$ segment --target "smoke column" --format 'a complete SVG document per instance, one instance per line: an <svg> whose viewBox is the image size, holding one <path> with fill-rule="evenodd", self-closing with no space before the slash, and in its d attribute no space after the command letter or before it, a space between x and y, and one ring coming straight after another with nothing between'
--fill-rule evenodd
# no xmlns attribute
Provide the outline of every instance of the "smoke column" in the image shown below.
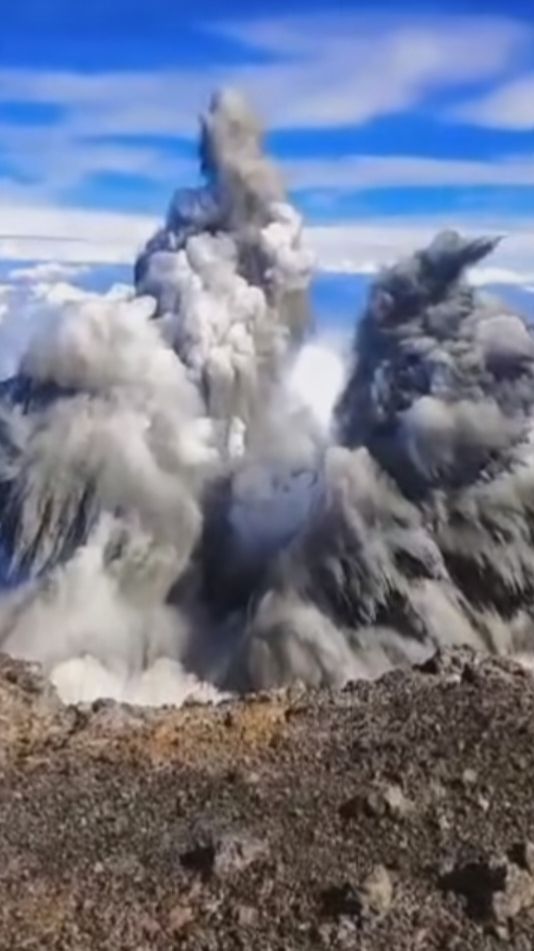
<svg viewBox="0 0 534 951"><path fill-rule="evenodd" d="M208 699L302 679L309 684L341 684L352 678L376 676L395 665L419 662L441 645L468 644L495 652L527 655L532 645L534 462L533 438L534 340L526 322L469 287L464 272L492 250L495 240L465 241L453 232L379 275L357 330L350 365L345 371L335 352L310 339L308 292L313 267L297 212L287 201L278 173L263 151L261 128L242 96L228 90L216 96L201 123L200 159L205 185L175 194L164 226L148 243L135 264L136 296L68 301L28 348L16 377L3 385L0 406L0 516L6 583L0 602L0 649L41 663L68 702L106 696L137 703L181 703L187 696Z"/></svg>
<svg viewBox="0 0 534 951"><path fill-rule="evenodd" d="M165 227L154 236L137 262L135 272L137 292L154 296L163 334L180 357L204 399L207 414L219 423L225 447L229 452L239 448L247 429L261 411L273 383L279 379L288 351L302 340L309 323L308 292L314 260L303 244L301 218L287 201L276 169L263 152L261 127L245 101L235 91L228 90L216 95L201 125L200 157L206 185L200 189L177 192L171 203Z"/></svg>
<svg viewBox="0 0 534 951"><path fill-rule="evenodd" d="M270 569L265 592L250 626L245 659L254 681L265 685L299 675L316 683L331 680L377 673L394 664L422 659L440 645L465 643L495 651L522 654L532 649L534 459L532 449L534 382L534 339L524 321L468 287L463 271L493 250L496 240L465 241L450 231L438 236L431 246L383 273L377 280L356 335L352 369L337 409L338 447L329 448L325 456L323 501L293 544Z"/></svg>
<svg viewBox="0 0 534 951"><path fill-rule="evenodd" d="M102 694L148 702L181 701L189 692L213 694L183 670L182 661L193 654L202 673L212 655L209 610L194 600L204 574L201 556L205 511L214 513L230 482L251 501L251 522L269 536L258 547L282 545L288 534L282 516L274 527L264 509L292 511L284 488L293 487L292 500L302 494L295 470L323 438L323 432L286 380L309 321L307 295L313 260L303 243L300 217L286 201L276 170L263 152L261 128L240 95L229 90L215 97L202 123L200 152L206 186L174 195L164 228L150 241L135 266L137 298L129 300L90 300L68 303L30 345L16 377L4 384L1 410L0 511L8 587L0 606L0 645L4 651L42 661L68 700ZM291 425L281 419L282 406Z"/></svg>

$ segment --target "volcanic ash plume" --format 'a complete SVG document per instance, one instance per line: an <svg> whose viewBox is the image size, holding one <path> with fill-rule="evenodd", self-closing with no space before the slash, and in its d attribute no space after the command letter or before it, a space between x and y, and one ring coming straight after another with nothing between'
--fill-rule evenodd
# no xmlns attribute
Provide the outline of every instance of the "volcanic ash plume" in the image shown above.
<svg viewBox="0 0 534 951"><path fill-rule="evenodd" d="M532 445L534 385L534 339L529 327L500 304L476 294L463 279L464 271L493 249L494 240L464 241L456 233L443 233L425 250L383 273L370 293L369 305L356 334L352 371L336 412L340 447L327 450L323 501L293 545L274 564L247 639L245 660L255 681L262 684L290 679L295 673L317 682L361 674L362 668L372 675L394 663L415 661L433 651L437 644L466 643L500 652L530 652L534 642L532 619L534 584L534 457Z"/></svg>
<svg viewBox="0 0 534 951"><path fill-rule="evenodd" d="M206 185L174 195L165 226L150 241L135 265L136 297L71 300L30 346L15 378L4 383L0 410L0 512L6 584L0 603L0 647L15 655L41 661L67 701L107 696L138 703L181 703L187 695L205 699L301 679L310 684L338 684L424 659L439 645L462 644L525 655L531 651L534 586L534 337L523 320L469 287L464 273L493 249L494 239L470 241L445 232L428 248L380 274L358 327L347 382L336 354L306 340L311 265L297 212L287 203L277 172L262 150L261 128L240 96L230 91L216 97L202 123L200 158Z"/></svg>
<svg viewBox="0 0 534 951"><path fill-rule="evenodd" d="M165 338L175 348L204 399L208 415L219 422L226 450L239 447L249 426L261 410L272 386L280 377L288 351L302 341L309 319L307 293L312 271L312 257L303 244L301 219L293 207L287 203L277 170L263 152L261 127L245 102L237 92L227 91L215 96L208 114L202 120L200 152L205 187L176 193L171 203L165 226L149 243L136 264L137 292L154 296L157 302L157 312Z"/></svg>
<svg viewBox="0 0 534 951"><path fill-rule="evenodd" d="M4 458L3 530L11 572L28 579L5 595L1 609L4 650L44 661L49 671L70 660L88 655L115 676L127 695L130 677L139 675L159 655L177 660L186 622L165 606L166 593L188 564L202 528L201 495L204 479L217 463L208 420L202 417L200 400L179 359L164 342L150 316L154 307L148 301L90 302L65 312L61 320L31 347L23 363L22 381L31 381L26 414L16 405L6 417L7 433L14 434Z"/></svg>
<svg viewBox="0 0 534 951"><path fill-rule="evenodd" d="M312 260L302 243L300 218L286 201L275 169L262 152L260 127L239 95L229 92L216 97L202 124L201 156L206 186L174 196L165 228L151 240L136 265L137 299L69 301L31 344L16 377L2 385L0 474L2 537L9 589L0 606L0 646L13 653L43 661L69 698L103 692L127 698L178 700L196 686L178 665L192 652L201 659L211 628L206 605L194 603L203 569L198 552L202 548L204 507L213 508L210 498L224 494L232 480L263 506L290 509L278 480L292 486L294 469L315 455L322 431L286 384L290 362L308 324L307 292ZM274 531L265 515L260 520L275 547L288 538L285 524ZM171 607L167 598L181 586L188 589Z"/></svg>

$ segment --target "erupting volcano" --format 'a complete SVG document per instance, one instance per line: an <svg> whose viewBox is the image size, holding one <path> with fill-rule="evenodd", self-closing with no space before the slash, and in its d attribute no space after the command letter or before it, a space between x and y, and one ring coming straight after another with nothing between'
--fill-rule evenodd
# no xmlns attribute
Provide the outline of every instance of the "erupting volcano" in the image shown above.
<svg viewBox="0 0 534 951"><path fill-rule="evenodd" d="M150 240L135 263L135 293L128 299L73 301L29 346L16 377L3 384L0 412L0 516L5 558L5 587L0 602L0 649L10 655L40 661L66 700L106 697L158 705L280 685L294 681L335 685L425 659L439 646L463 644L527 657L534 644L534 337L526 321L469 285L464 272L492 251L497 239L466 240L451 232L378 276L357 329L349 367L314 340L309 291L314 266L298 212L288 202L280 175L264 151L260 124L238 92L217 94L201 123L200 158L205 185L174 195L163 228ZM307 392L305 361L312 360L311 393Z"/></svg>

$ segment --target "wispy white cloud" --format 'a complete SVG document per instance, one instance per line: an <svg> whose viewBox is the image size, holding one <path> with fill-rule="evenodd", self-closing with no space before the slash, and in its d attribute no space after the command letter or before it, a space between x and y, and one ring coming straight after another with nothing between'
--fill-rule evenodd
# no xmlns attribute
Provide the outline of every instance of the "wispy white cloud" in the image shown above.
<svg viewBox="0 0 534 951"><path fill-rule="evenodd" d="M188 182L195 182L198 174L195 163L184 157L171 156L155 146L122 144L88 140L78 136L65 124L50 128L42 126L26 127L13 123L0 123L0 158L8 167L18 180L4 178L3 189L11 188L14 195L29 188L40 193L34 197L54 196L59 197L80 184L98 174L136 175L155 183L174 183L178 186Z"/></svg>
<svg viewBox="0 0 534 951"><path fill-rule="evenodd" d="M197 134L197 115L220 84L238 85L248 93L271 128L333 127L345 124L361 124L372 118L406 110L428 101L434 91L470 88L468 84L502 76L510 64L518 62L534 37L534 27L508 18L444 16L440 17L378 16L342 13L334 14L215 24L213 30L241 44L242 56L234 64L202 63L196 68L94 72L3 67L0 71L0 104L52 107L49 122L0 123L0 162L4 169L4 191L11 189L12 197L25 189L38 202L72 195L75 189L102 172L141 176L157 184L192 181L195 171L189 159L174 159L152 139L163 136L182 136L191 139ZM397 159L396 174L417 184L420 172L429 179L492 175L489 169L417 165L415 158ZM358 161L348 159L337 168L341 179L357 182L395 175L394 165L365 156ZM317 180L323 171L325 187L333 171L319 164L293 168L298 182ZM512 175L512 169L502 168L500 176ZM525 179L526 166L519 169Z"/></svg>
<svg viewBox="0 0 534 951"><path fill-rule="evenodd" d="M498 87L485 96L465 103L450 113L451 117L477 125L492 128L498 128L512 130L534 130L534 71Z"/></svg>
<svg viewBox="0 0 534 951"><path fill-rule="evenodd" d="M481 286L491 284L505 285L521 287L528 291L529 287L526 282L534 281L534 270L522 272L510 268L496 267L485 267L481 266L474 269L471 275L471 280L473 284Z"/></svg>
<svg viewBox="0 0 534 951"><path fill-rule="evenodd" d="M163 184L170 193L174 187L195 184L198 180L198 169L195 160L160 153L156 148L129 148L125 146L88 146L81 143L56 142L54 148L45 132L16 136L16 147L0 124L0 138L13 162L30 183L23 184L0 178L0 198L28 205L62 198L75 185L99 172L144 176L149 182ZM534 186L534 151L532 156L510 156L488 161L460 160L419 157L415 155L360 155L336 157L329 159L310 159L282 160L279 164L290 189L323 191L326 203L338 191L355 191L376 188L410 187L414 188L483 186L500 187Z"/></svg>
<svg viewBox="0 0 534 951"><path fill-rule="evenodd" d="M85 276L90 272L90 268L86 265L73 265L55 261L47 261L28 266L12 268L7 275L7 280L12 282L37 283L50 283L59 281L72 280Z"/></svg>
<svg viewBox="0 0 534 951"><path fill-rule="evenodd" d="M243 70L241 75L272 126L279 127L323 127L362 123L374 117L407 109L421 102L433 90L458 87L497 75L528 46L534 34L532 27L506 18L452 16L413 18L408 16L387 18L359 14L343 17L336 11L335 16L257 20L224 27L230 35L272 53L277 59L272 66Z"/></svg>
<svg viewBox="0 0 534 951"><path fill-rule="evenodd" d="M94 73L4 68L0 72L0 102L38 103L54 106L61 112L62 122L78 135L133 134L192 134L196 127L195 115L216 85L235 82L248 91L263 111L267 122L274 127L333 126L343 123L356 123L413 105L435 88L452 88L498 75L528 44L534 34L534 28L511 19L486 17L376 18L354 14L341 15L337 10L334 15L219 24L217 29L240 41L249 54L237 65L201 64L198 69ZM254 52L272 53L271 62L255 61Z"/></svg>
<svg viewBox="0 0 534 951"><path fill-rule="evenodd" d="M99 263L120 264L130 264L158 223L155 218L149 216L128 214L79 208L65 208L51 205L27 206L0 202L0 257L9 260L57 261L62 263L85 264Z"/></svg>
<svg viewBox="0 0 534 951"><path fill-rule="evenodd" d="M75 136L135 135L140 134L193 135L197 127L196 114L222 75L219 70L208 67L195 72L191 70L117 71L86 73L53 69L11 68L0 69L0 101L51 106L58 110L56 124Z"/></svg>
<svg viewBox="0 0 534 951"><path fill-rule="evenodd" d="M534 186L534 149L532 156L512 156L491 161L478 161L428 158L405 155L378 156L364 155L337 157L326 160L303 159L282 163L286 178L291 186L303 189L323 189L352 190L373 188L451 186Z"/></svg>

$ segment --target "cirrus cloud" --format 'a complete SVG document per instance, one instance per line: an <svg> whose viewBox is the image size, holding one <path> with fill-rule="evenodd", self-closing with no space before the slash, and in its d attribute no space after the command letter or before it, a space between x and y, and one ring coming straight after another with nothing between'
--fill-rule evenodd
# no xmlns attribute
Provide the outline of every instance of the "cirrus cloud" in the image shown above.
<svg viewBox="0 0 534 951"><path fill-rule="evenodd" d="M499 129L518 130L534 130L534 72L530 72L494 89L485 96L465 103L450 113L451 117L476 125Z"/></svg>

